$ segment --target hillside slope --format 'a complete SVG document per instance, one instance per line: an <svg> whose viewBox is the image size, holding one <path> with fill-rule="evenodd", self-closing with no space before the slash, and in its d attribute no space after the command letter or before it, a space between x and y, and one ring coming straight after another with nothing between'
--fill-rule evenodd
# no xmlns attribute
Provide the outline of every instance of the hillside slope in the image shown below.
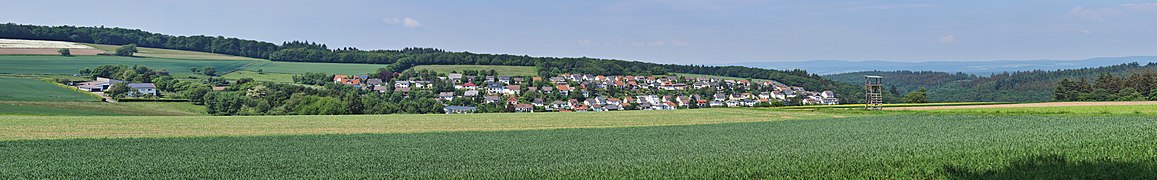
<svg viewBox="0 0 1157 180"><path fill-rule="evenodd" d="M957 73L896 71L880 72L862 72L838 74L825 76L832 79L850 83L862 81L862 75L868 74L885 76L885 87L894 86L900 90L900 94L922 87L927 87L930 100L947 102L968 101L1032 102L1052 101L1057 83L1063 79L1094 79L1099 75L1103 73L1115 75L1127 75L1133 73L1145 71L1157 71L1157 58L1145 60L1146 65L1138 62L1093 68L1070 69L1050 71L1037 70L1000 73L985 77L978 77Z"/></svg>
<svg viewBox="0 0 1157 180"><path fill-rule="evenodd" d="M356 48L346 48L332 49L323 44L296 41L279 44L234 38L205 36L171 36L134 29L96 27L52 26L23 25L10 23L0 25L0 38L51 40L119 45L124 44L136 44L142 47L148 47L216 53L257 58L266 58L276 61L345 63L390 64L386 69L393 72L399 72L420 65L500 65L535 66L537 76L549 76L566 73L573 73L607 75L658 75L674 73L700 74L743 78L776 80L785 84L818 91L832 90L847 103L853 103L861 100L862 94L858 86L834 81L800 70L785 71L737 66L711 66L666 64L608 59L586 58L532 57L524 55L496 54L484 54L465 52L448 52L443 50L430 48L407 48L400 50L360 50Z"/></svg>

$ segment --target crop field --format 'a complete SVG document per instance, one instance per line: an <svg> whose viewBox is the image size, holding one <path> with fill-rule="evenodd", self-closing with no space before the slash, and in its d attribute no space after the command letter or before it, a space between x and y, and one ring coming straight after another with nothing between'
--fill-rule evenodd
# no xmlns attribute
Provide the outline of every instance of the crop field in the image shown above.
<svg viewBox="0 0 1157 180"><path fill-rule="evenodd" d="M156 69L165 69L174 74L180 74L191 73L190 68L196 67L213 66L219 71L223 71L235 69L254 61L230 61L208 60L190 60L132 57L98 56L75 56L71 57L53 56L7 55L0 55L0 74L76 74L80 69L87 68L92 68L101 65L113 64L136 65L144 65Z"/></svg>
<svg viewBox="0 0 1157 180"><path fill-rule="evenodd" d="M57 49L61 48L80 49L89 49L94 48L78 43L57 41L35 40L8 39L7 39L0 39L0 49L14 48L15 49Z"/></svg>
<svg viewBox="0 0 1157 180"><path fill-rule="evenodd" d="M439 132L448 131L495 131L575 128L591 128L653 126L794 120L842 117L849 115L797 112L767 111L747 109L703 109L680 111L628 111L608 113L583 113L481 114L369 115L313 116L269 116L227 117L198 116L156 117L145 116L137 117L110 116L106 117L63 116L0 116L0 124L7 125L0 128L0 140L29 139L110 138L178 137L195 136L245 136L268 135L321 134L396 133ZM671 116L698 117L672 119Z"/></svg>
<svg viewBox="0 0 1157 180"><path fill-rule="evenodd" d="M1157 104L1150 104L1124 105L1097 105L1075 106L1041 106L1019 107L1002 107L980 108L966 108L952 109L946 108L940 109L920 110L920 112L953 113L968 113L991 114L1097 114L1136 115L1157 115Z"/></svg>
<svg viewBox="0 0 1157 180"><path fill-rule="evenodd" d="M76 91L47 82L32 78L14 77L0 77L0 84L4 84L0 88L0 101L101 101L98 98Z"/></svg>
<svg viewBox="0 0 1157 180"><path fill-rule="evenodd" d="M510 66L488 65L421 65L411 68L417 70L423 69L432 70L441 73L462 72L466 70L495 70L499 75L508 76L537 76L537 70L532 66Z"/></svg>
<svg viewBox="0 0 1157 180"><path fill-rule="evenodd" d="M49 102L27 101L0 101L0 119L19 117L17 116L5 116L3 115L38 116L185 116L206 115L204 106L198 106L188 102L126 102L116 103L94 102ZM95 118L98 119L119 119L116 117Z"/></svg>
<svg viewBox="0 0 1157 180"><path fill-rule="evenodd" d="M273 82L286 83L293 83L293 74L277 73L266 72L264 73L259 73L252 71L242 70L223 75L221 77L226 79L235 80L243 78L252 78L257 81Z"/></svg>
<svg viewBox="0 0 1157 180"><path fill-rule="evenodd" d="M339 74L362 75L370 73L375 73L380 68L388 66L383 64L361 64L339 63L320 63L298 62L261 61L260 61L244 68L243 70L256 72L259 69L267 73L297 74L309 72L333 74Z"/></svg>
<svg viewBox="0 0 1157 180"><path fill-rule="evenodd" d="M913 114L896 112L865 114L823 113L795 120L769 120L799 112L742 109L676 110L653 114L656 118L640 120L636 117L650 112L501 114L277 117L206 117L199 119L173 119L150 117L130 117L100 120L45 117L0 117L6 126L0 127L6 141L0 141L0 175L11 178L124 178L145 179L168 178L396 178L419 179L517 178L522 179L578 178L733 179L770 178L814 179L832 178L913 179L1146 179L1157 177L1157 123L1154 116L1072 115ZM377 128L418 129L457 127L464 129L401 132L380 134L349 134L333 132L363 127L368 124ZM623 123L709 120L727 122L733 119L758 119L733 123L665 126L621 127ZM285 133L314 135L230 136L273 128L301 128L323 126L326 130ZM500 128L496 127L553 127L562 122L585 124L596 120L611 128ZM211 131L218 136L205 137L195 134L166 134L174 127L188 127L188 132ZM43 129L73 129L50 133ZM237 126L254 126L262 128L241 129ZM109 137L155 137L105 139Z"/></svg>
<svg viewBox="0 0 1157 180"><path fill-rule="evenodd" d="M138 47L139 52L134 54L134 56L159 58L176 59L214 60L263 60L261 59L253 58L220 54L203 52L190 51L166 49ZM121 46L115 45L93 44L84 44L90 46L91 46L104 51L113 52Z"/></svg>

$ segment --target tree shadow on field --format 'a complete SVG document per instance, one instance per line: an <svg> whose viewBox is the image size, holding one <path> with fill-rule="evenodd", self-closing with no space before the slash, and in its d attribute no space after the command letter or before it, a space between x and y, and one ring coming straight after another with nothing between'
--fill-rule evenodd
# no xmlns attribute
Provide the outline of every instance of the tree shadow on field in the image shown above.
<svg viewBox="0 0 1157 180"><path fill-rule="evenodd" d="M1090 161L1072 161L1058 155L1042 155L1021 159L1014 161L1005 168L986 171L974 171L964 167L958 167L950 165L944 167L945 172L954 179L1153 179L1157 178L1157 165L1152 159L1141 162L1131 162L1115 161L1106 159Z"/></svg>

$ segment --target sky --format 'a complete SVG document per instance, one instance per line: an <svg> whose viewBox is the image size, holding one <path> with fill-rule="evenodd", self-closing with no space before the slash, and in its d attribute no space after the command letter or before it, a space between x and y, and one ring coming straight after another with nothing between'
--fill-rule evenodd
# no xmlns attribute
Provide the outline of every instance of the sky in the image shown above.
<svg viewBox="0 0 1157 180"><path fill-rule="evenodd" d="M455 51L561 57L588 57L682 64L712 64L822 60L861 60L928 61L1072 59L1099 57L1157 55L1157 2L1100 0L1046 0L908 1L904 0L858 1L692 0L560 0L556 1L524 0L451 1L445 0L383 1L358 0L286 1L258 0L139 1L123 0L21 1L5 2L6 9L0 12L0 23L123 27L173 35L216 35L273 42L305 40L328 44L330 48L355 47L362 49L400 49L406 47L429 47Z"/></svg>

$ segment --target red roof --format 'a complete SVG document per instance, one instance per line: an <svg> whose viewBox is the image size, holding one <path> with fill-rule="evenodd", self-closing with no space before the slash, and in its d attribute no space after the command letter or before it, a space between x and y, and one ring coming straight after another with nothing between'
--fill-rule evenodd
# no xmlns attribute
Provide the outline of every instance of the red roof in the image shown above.
<svg viewBox="0 0 1157 180"><path fill-rule="evenodd" d="M562 91L569 91L571 90L569 86L567 85L558 85L556 88L557 90Z"/></svg>
<svg viewBox="0 0 1157 180"><path fill-rule="evenodd" d="M475 87L476 85L470 82L468 82L462 85L465 87Z"/></svg>

